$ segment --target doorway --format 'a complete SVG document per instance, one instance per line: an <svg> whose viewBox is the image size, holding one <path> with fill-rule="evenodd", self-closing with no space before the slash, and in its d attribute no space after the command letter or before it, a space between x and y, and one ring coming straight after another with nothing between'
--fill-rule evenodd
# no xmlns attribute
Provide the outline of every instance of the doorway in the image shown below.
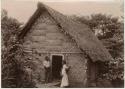
<svg viewBox="0 0 125 89"><path fill-rule="evenodd" d="M52 79L55 80L61 79L61 74L62 64L63 56L61 55L52 55Z"/></svg>

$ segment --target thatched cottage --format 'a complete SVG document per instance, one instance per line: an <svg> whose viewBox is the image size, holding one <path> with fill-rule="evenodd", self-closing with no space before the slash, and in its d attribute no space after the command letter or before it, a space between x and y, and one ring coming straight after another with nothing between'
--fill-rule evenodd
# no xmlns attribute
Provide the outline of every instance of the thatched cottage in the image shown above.
<svg viewBox="0 0 125 89"><path fill-rule="evenodd" d="M90 83L96 80L98 72L98 61L102 62L110 60L112 58L108 51L104 47L102 44L87 26L76 21L66 16L41 3L38 3L38 7L34 14L31 17L24 27L22 31L19 36L19 40L23 40L23 44L24 48L27 53L27 55L34 64L33 70L33 74L32 79L33 77L34 81L39 82L44 80L44 74L43 61L45 58L45 56L49 56L51 60L51 64L52 68L51 73L51 77L53 80L55 79L59 79L61 78L56 76L61 74L60 73L62 64L62 60L66 60L67 64L72 67L71 68L69 72L68 71L70 86L73 87L87 87L89 83Z"/></svg>

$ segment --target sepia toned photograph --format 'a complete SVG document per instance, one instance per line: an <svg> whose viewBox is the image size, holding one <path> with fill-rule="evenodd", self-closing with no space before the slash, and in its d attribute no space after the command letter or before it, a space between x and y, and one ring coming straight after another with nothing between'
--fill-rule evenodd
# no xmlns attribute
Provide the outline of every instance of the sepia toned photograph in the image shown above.
<svg viewBox="0 0 125 89"><path fill-rule="evenodd" d="M124 0L1 0L1 88L124 88Z"/></svg>

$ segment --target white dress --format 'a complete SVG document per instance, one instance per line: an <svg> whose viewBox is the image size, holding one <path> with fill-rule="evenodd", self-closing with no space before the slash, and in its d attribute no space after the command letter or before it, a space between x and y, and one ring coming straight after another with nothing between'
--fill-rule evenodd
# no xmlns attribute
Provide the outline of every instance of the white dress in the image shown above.
<svg viewBox="0 0 125 89"><path fill-rule="evenodd" d="M63 65L62 72L62 77L61 86L60 87L70 86L69 85L68 76L66 72L66 68L67 69L69 68L65 65Z"/></svg>

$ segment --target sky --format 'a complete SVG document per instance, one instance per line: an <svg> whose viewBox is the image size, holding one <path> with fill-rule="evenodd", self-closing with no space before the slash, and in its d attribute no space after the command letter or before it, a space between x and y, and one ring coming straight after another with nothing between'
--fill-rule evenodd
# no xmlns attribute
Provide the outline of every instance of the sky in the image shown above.
<svg viewBox="0 0 125 89"><path fill-rule="evenodd" d="M37 5L38 1L40 1L52 8L64 14L65 15L72 15L83 16L87 16L92 14L101 13L114 16L115 17L121 17L119 16L123 15L123 10L120 8L123 8L123 2L124 0L2 0L1 5L2 5L2 9L3 9L7 10L8 14L8 16L15 18L19 21L22 22L26 23L28 20L33 14L37 8Z"/></svg>

